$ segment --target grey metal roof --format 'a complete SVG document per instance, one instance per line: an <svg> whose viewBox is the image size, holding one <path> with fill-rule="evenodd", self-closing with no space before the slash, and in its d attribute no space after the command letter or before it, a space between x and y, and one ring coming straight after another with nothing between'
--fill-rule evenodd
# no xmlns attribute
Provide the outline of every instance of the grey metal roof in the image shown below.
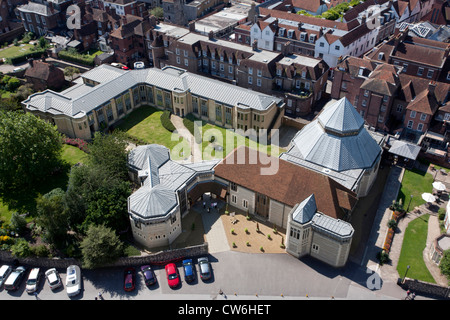
<svg viewBox="0 0 450 320"><path fill-rule="evenodd" d="M161 185L157 185L157 186L150 188L144 186L139 189L130 196L128 200L129 206L129 211L144 219L160 217L164 216L171 212L178 204L176 195L172 190L168 189Z"/></svg>
<svg viewBox="0 0 450 320"><path fill-rule="evenodd" d="M278 105L282 103L282 99L274 97L230 84L224 83L220 81L197 75L172 67L167 67L163 69L151 68L125 71L104 64L93 69L82 76L100 83L94 87L77 85L79 95L74 95L69 89L60 93L49 90L32 94L23 103L31 110L36 109L47 113L51 109L53 114L65 114L71 117L82 116L115 97L119 94L140 83L148 84L168 91L176 90L189 91L194 95L214 100L220 103L231 106L238 105L258 110L265 110L274 103ZM51 97L50 104L43 103L47 96Z"/></svg>
<svg viewBox="0 0 450 320"><path fill-rule="evenodd" d="M311 221L312 217L316 214L317 208L314 194L313 194L307 198L303 201L297 206L292 214L292 219L297 222L301 224L307 223L307 222Z"/></svg>
<svg viewBox="0 0 450 320"><path fill-rule="evenodd" d="M417 145L409 143L404 141L397 140L392 143L392 145L389 150L390 153L404 157L409 159L416 160L417 157L421 149L421 147Z"/></svg>
<svg viewBox="0 0 450 320"><path fill-rule="evenodd" d="M337 219L328 216L324 214L317 213L312 219L313 223L313 229L317 230L330 236L342 240L348 239L353 236L354 230L351 224L347 222Z"/></svg>
<svg viewBox="0 0 450 320"><path fill-rule="evenodd" d="M382 151L376 140L368 132L363 125L363 121L358 113L353 110L354 108L345 97L327 108L314 120L297 133L292 142L292 148L286 153L297 158L302 159L335 171L339 172L348 170L370 168L375 162Z"/></svg>
<svg viewBox="0 0 450 320"><path fill-rule="evenodd" d="M164 146L156 144L149 145L144 145L138 146L130 151L128 158L128 164L138 170L143 170L146 166L148 157L150 157L152 164L158 168L163 164L170 159L169 149Z"/></svg>
<svg viewBox="0 0 450 320"><path fill-rule="evenodd" d="M364 120L362 118L347 98L344 97L328 107L320 113L318 119L321 123L324 128L339 133L347 133L358 132L362 128L364 124Z"/></svg>

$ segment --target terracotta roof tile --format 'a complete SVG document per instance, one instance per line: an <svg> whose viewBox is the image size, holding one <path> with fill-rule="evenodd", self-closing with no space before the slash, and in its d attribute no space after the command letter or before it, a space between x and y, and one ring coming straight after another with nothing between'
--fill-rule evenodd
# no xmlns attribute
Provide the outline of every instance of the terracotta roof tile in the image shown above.
<svg viewBox="0 0 450 320"><path fill-rule="evenodd" d="M356 194L340 185L329 177L281 159L272 157L268 158L272 161L267 165L266 157L261 159L260 153L247 147L240 147L232 152L215 167L215 176L222 178L235 183L240 186L267 196L271 199L278 201L292 207L296 204L301 202L312 194L316 197L317 206L319 211L334 218L342 218L343 212L340 207L351 210L356 203ZM263 168L268 169L273 161L278 161L278 171L273 175L265 175L261 174ZM257 160L250 164L252 157L257 154ZM252 156L249 155L249 150L252 150ZM244 159L239 158L242 153Z"/></svg>

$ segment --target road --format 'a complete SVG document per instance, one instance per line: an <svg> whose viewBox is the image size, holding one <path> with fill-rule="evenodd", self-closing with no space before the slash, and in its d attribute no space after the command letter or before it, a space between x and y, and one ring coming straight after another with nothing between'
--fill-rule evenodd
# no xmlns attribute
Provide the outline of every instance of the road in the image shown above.
<svg viewBox="0 0 450 320"><path fill-rule="evenodd" d="M209 255L213 271L212 280L205 282L198 280L191 284L186 283L183 279L181 286L174 290L169 288L166 280L164 268L160 266L155 267L155 273L158 280L157 284L149 288L145 286L142 275L138 273L136 288L133 292L128 293L123 290L123 269L114 268L91 270L82 270L83 276L83 291L78 297L70 298L66 295L65 286L53 293L47 284L43 280L39 286L37 299L46 300L94 300L99 291L103 292L103 299L108 300L222 300L227 299L231 300L250 299L360 299L368 300L383 299L404 299L404 291L394 283L380 281L381 288L373 290L367 289L367 282L372 273L367 273L366 269L350 262L342 269L335 269L311 258L299 260L287 254L249 254L231 251L226 251ZM24 281L16 292L9 292L3 289L0 292L0 300L35 300L35 296L26 294ZM66 277L65 270L59 270L64 283ZM181 276L183 276L181 264L177 264ZM221 289L225 295L219 295Z"/></svg>

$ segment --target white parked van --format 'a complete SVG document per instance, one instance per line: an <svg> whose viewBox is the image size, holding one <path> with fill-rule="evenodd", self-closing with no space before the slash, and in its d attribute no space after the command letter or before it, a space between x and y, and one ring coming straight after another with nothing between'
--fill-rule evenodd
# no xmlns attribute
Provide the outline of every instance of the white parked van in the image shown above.
<svg viewBox="0 0 450 320"><path fill-rule="evenodd" d="M38 268L34 268L31 270L26 283L26 292L30 294L35 292L36 291L40 281L40 269Z"/></svg>

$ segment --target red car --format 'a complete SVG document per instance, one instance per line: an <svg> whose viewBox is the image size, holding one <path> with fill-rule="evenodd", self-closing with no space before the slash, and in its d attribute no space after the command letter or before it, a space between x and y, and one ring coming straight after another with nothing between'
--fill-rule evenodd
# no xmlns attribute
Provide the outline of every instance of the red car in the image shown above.
<svg viewBox="0 0 450 320"><path fill-rule="evenodd" d="M124 277L124 290L130 292L128 291L133 291L135 288L135 269L131 267L130 267L126 269L125 268Z"/></svg>
<svg viewBox="0 0 450 320"><path fill-rule="evenodd" d="M170 263L165 266L165 268L166 274L169 286L172 288L173 288L177 287L180 283L180 279L176 265L174 263Z"/></svg>

